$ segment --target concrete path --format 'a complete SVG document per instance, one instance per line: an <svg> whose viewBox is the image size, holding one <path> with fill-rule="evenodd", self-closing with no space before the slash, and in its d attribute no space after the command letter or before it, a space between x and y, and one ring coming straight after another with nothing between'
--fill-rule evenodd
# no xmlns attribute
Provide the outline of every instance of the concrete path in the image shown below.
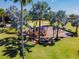
<svg viewBox="0 0 79 59"><path fill-rule="evenodd" d="M53 30L52 27L48 27L46 32L46 36L44 37L49 37L47 38L53 37L53 33L54 32L54 37L56 37L56 33L57 34L55 29L54 31ZM66 34L68 33L69 33L69 32L59 29L59 37L70 37Z"/></svg>

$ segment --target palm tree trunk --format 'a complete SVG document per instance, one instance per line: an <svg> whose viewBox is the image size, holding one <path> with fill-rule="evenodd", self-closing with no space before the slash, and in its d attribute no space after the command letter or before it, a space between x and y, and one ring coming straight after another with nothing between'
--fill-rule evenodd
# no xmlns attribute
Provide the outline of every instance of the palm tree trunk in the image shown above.
<svg viewBox="0 0 79 59"><path fill-rule="evenodd" d="M39 18L39 41L40 39L40 32L41 24L41 20Z"/></svg>
<svg viewBox="0 0 79 59"><path fill-rule="evenodd" d="M35 26L33 26L32 30L33 28L32 33L32 42L34 39L34 31L35 33L34 29L35 31ZM32 22L34 22L33 19Z"/></svg>
<svg viewBox="0 0 79 59"><path fill-rule="evenodd" d="M34 30L35 26L33 26L33 41L34 39ZM33 4L33 0L32 1L32 7L34 8ZM32 18L32 22L35 22L33 20ZM33 14L32 13L32 15L33 15Z"/></svg>
<svg viewBox="0 0 79 59"><path fill-rule="evenodd" d="M59 29L59 22L57 22L57 32L56 39L58 39Z"/></svg>
<svg viewBox="0 0 79 59"><path fill-rule="evenodd" d="M23 28L22 30L23 26L23 7L22 0L20 0L21 6L21 14L20 15L21 19L20 17L21 26L20 30L21 34L21 39L22 51L22 59L24 59L24 45L23 40L24 42L23 35Z"/></svg>
<svg viewBox="0 0 79 59"><path fill-rule="evenodd" d="M53 39L54 37L54 26L53 28Z"/></svg>
<svg viewBox="0 0 79 59"><path fill-rule="evenodd" d="M4 32L5 23L4 20L4 16L2 14L2 23L3 27L2 28L2 32Z"/></svg>
<svg viewBox="0 0 79 59"><path fill-rule="evenodd" d="M76 31L75 32L77 37L78 35L78 24L76 27Z"/></svg>
<svg viewBox="0 0 79 59"><path fill-rule="evenodd" d="M5 24L4 15L3 17L2 15L2 21L5 26Z"/></svg>
<svg viewBox="0 0 79 59"><path fill-rule="evenodd" d="M53 35L52 35L54 39L54 25L53 27L51 20L50 22L50 26L52 27L53 31Z"/></svg>

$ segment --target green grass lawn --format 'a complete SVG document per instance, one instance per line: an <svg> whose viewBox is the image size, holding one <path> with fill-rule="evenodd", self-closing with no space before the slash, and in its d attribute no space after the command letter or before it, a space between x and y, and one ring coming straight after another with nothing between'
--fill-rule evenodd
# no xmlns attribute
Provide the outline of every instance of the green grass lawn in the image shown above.
<svg viewBox="0 0 79 59"><path fill-rule="evenodd" d="M68 22L65 27L66 27L67 30L72 30L70 31L75 32L75 27L71 26L71 24L72 23ZM35 22L29 21L28 22L30 26L32 26L37 22L37 25L35 26L39 26L39 21L34 21ZM41 21L41 26L46 25L50 25L50 22L48 21ZM79 29L78 32L79 34Z"/></svg>
<svg viewBox="0 0 79 59"><path fill-rule="evenodd" d="M73 37L69 38L66 38L62 39L59 41L54 44L56 45L51 46L47 46L45 47L41 45L37 45L34 47L33 47L29 50L33 51L29 53L26 51L25 52L25 59L79 59L79 53L78 55L79 45L79 37ZM19 52L16 56L17 57L11 58L7 55L4 56L3 53L4 55L3 50L7 49L6 48L5 46L0 46L0 59L21 59L20 54L19 56ZM12 34L6 34L2 33L1 35L0 33L0 40L4 38L11 37L18 37L16 35ZM70 29L71 31L75 32L75 27L72 27L70 23L69 22L66 26L66 29ZM47 22L43 23L43 25L48 24L50 23L46 21ZM28 23L31 25L32 25L32 23Z"/></svg>
<svg viewBox="0 0 79 59"><path fill-rule="evenodd" d="M79 50L79 38L73 37L71 38L65 38L57 42L56 42L54 46L49 46L45 47L41 45L36 45L36 46L31 48L31 51L33 52L27 53L27 51L25 51L25 59L79 59L79 56L77 51ZM3 50L5 49L5 46L0 46L0 59L21 59L21 56L20 58L19 53L15 56L17 57L11 58L8 56L3 56L4 52L3 54ZM16 35L2 34L0 34L0 39L4 39L2 38L6 37L4 38L9 37L13 36L14 37L15 36L16 38Z"/></svg>
<svg viewBox="0 0 79 59"><path fill-rule="evenodd" d="M77 52L79 49L79 39L77 38L66 38L58 42L55 42L57 43L53 46L49 46L45 47L38 45L36 47L32 48L32 53L28 54L27 58L30 59L38 59L36 58L41 59L79 59L79 56Z"/></svg>
<svg viewBox="0 0 79 59"><path fill-rule="evenodd" d="M1 34L0 35L0 39L6 38L9 37L16 37L16 35L14 34L7 34L3 33Z"/></svg>
<svg viewBox="0 0 79 59"><path fill-rule="evenodd" d="M31 21L26 22L31 26L33 27L35 25L37 28L39 25L39 21L32 21L34 22ZM48 20L42 21L41 19L41 26L48 25L50 25L50 22Z"/></svg>
<svg viewBox="0 0 79 59"><path fill-rule="evenodd" d="M75 32L76 27L71 26L71 23L69 21L66 26L65 26L68 31L68 29L71 30L73 32ZM78 28L78 32L79 34L79 30Z"/></svg>

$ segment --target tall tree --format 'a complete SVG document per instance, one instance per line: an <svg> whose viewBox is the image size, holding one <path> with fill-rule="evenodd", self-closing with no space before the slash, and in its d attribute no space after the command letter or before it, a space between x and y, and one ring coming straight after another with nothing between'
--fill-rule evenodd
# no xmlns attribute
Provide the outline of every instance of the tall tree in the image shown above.
<svg viewBox="0 0 79 59"><path fill-rule="evenodd" d="M20 30L21 34L21 38L22 50L22 55L23 53L22 59L24 59L24 45L23 40L24 42L23 37L23 4L24 6L32 1L33 0L10 0L14 2L14 3L19 2L20 2L21 11L20 18L21 25Z"/></svg>
<svg viewBox="0 0 79 59"><path fill-rule="evenodd" d="M24 59L24 45L23 40L24 42L23 37L23 5L25 5L31 2L33 0L14 0L14 2L18 2L19 1L21 5L21 13L20 17L22 18L20 18L21 24L21 30L20 28L22 42L22 52L23 56L22 59Z"/></svg>
<svg viewBox="0 0 79 59"><path fill-rule="evenodd" d="M53 39L54 37L54 33L56 20L56 13L52 11L50 11L47 16L48 18L49 16L50 25L52 26L53 32Z"/></svg>
<svg viewBox="0 0 79 59"><path fill-rule="evenodd" d="M5 20L4 19L7 15L5 11L3 10L5 9L0 9L0 16L3 23L5 26Z"/></svg>
<svg viewBox="0 0 79 59"><path fill-rule="evenodd" d="M57 32L56 39L58 39L58 36L59 32L58 34L59 30L59 26L62 22L62 21L66 16L65 12L66 11L60 10L56 13L56 17L57 27Z"/></svg>
<svg viewBox="0 0 79 59"><path fill-rule="evenodd" d="M32 9L30 10L30 14L34 15L33 16L33 18L32 16L33 20L39 20L39 41L40 39L40 33L41 21L42 20L45 13L45 10L46 12L49 8L48 9L48 4L45 2L37 2L37 3L33 5Z"/></svg>
<svg viewBox="0 0 79 59"><path fill-rule="evenodd" d="M75 36L78 36L78 32L79 22L79 15L78 15L72 14L74 15L70 15L71 21L71 25L74 26L75 26Z"/></svg>

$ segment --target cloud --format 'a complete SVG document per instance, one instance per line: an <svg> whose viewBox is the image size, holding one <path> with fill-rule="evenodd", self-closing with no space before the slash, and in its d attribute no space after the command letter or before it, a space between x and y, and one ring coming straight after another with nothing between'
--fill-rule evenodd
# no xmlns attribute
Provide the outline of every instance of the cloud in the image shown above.
<svg viewBox="0 0 79 59"><path fill-rule="evenodd" d="M79 15L79 9L78 8L74 8L74 9L67 10L67 14L75 14Z"/></svg>

